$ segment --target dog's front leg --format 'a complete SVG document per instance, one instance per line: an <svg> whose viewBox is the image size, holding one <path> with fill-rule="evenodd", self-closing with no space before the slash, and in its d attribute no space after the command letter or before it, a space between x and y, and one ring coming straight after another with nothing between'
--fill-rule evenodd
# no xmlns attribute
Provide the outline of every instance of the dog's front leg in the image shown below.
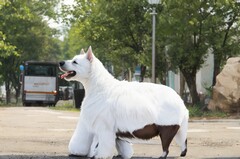
<svg viewBox="0 0 240 159"><path fill-rule="evenodd" d="M98 133L98 140L99 142L97 148L97 152L95 156L95 158L111 158L113 157L113 153L115 146L115 141L116 137L115 133L110 131L102 130L102 131Z"/></svg>
<svg viewBox="0 0 240 159"><path fill-rule="evenodd" d="M68 146L70 155L85 156L87 156L90 150L91 145L93 140L93 134L89 132L87 128L86 123L83 122L85 121L80 119L82 118L80 118L77 125L77 128L76 128Z"/></svg>
<svg viewBox="0 0 240 159"><path fill-rule="evenodd" d="M118 156L119 154L122 158L127 159L132 157L133 153L132 144L127 141L117 138L116 141L116 147L118 152Z"/></svg>
<svg viewBox="0 0 240 159"><path fill-rule="evenodd" d="M97 151L98 143L99 143L98 139L96 135L94 135L92 144L91 145L89 153L87 156L88 157L92 158L96 155Z"/></svg>

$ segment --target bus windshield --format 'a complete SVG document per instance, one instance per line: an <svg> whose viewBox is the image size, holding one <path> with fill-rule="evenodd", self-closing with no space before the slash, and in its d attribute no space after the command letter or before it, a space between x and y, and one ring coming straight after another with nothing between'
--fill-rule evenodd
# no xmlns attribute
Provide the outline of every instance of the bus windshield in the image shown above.
<svg viewBox="0 0 240 159"><path fill-rule="evenodd" d="M56 77L56 66L54 65L48 65L44 64L46 65L34 64L29 64L25 66L25 75L28 76L49 76Z"/></svg>

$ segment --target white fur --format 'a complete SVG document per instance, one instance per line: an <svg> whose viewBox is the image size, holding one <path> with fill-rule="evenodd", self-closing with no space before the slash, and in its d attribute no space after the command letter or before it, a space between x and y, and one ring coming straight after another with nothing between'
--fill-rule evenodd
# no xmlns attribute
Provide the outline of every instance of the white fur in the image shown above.
<svg viewBox="0 0 240 159"><path fill-rule="evenodd" d="M116 142L116 147L119 154L120 155L122 156L120 157L127 158L132 158L130 157L134 154L133 153L132 145L127 141L119 139L117 139Z"/></svg>
<svg viewBox="0 0 240 159"><path fill-rule="evenodd" d="M121 81L119 81L109 74L102 64L92 53L91 47L86 54L74 56L73 60L68 60L62 69L67 71L74 70L77 74L73 77L66 80L75 80L81 82L84 86L86 94L81 108L80 117L78 124L69 144L69 150L71 154L80 155L87 155L91 157L94 155L97 158L112 158L115 145L120 155L121 155L125 158L130 158L133 154L130 143L122 140L116 141L116 132L120 130L122 132L132 132L135 130L143 128L146 125L154 123L158 125L179 125L180 129L176 136L177 143L184 149L187 131L188 115L188 111L179 95L172 89L166 86L158 84ZM73 63L74 59L78 64ZM97 137L94 142L93 137ZM96 145L98 141L98 145L96 149Z"/></svg>

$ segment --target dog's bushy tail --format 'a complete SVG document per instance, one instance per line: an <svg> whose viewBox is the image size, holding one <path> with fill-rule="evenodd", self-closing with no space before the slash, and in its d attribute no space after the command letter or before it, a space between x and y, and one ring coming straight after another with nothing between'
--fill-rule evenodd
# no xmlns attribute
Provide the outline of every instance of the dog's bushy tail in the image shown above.
<svg viewBox="0 0 240 159"><path fill-rule="evenodd" d="M181 148L181 156L185 156L187 152L187 137L188 123L189 113L187 109L186 112L182 122L180 126L180 128L175 137L175 139L177 143Z"/></svg>

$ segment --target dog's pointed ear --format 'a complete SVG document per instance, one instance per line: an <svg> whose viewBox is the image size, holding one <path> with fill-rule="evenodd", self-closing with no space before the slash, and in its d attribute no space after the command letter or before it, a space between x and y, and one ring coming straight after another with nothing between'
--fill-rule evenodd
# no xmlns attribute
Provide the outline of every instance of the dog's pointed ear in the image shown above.
<svg viewBox="0 0 240 159"><path fill-rule="evenodd" d="M81 55L85 54L84 49L81 49L80 54Z"/></svg>
<svg viewBox="0 0 240 159"><path fill-rule="evenodd" d="M91 63L93 59L94 54L93 56L92 47L90 45L87 52L87 58Z"/></svg>

